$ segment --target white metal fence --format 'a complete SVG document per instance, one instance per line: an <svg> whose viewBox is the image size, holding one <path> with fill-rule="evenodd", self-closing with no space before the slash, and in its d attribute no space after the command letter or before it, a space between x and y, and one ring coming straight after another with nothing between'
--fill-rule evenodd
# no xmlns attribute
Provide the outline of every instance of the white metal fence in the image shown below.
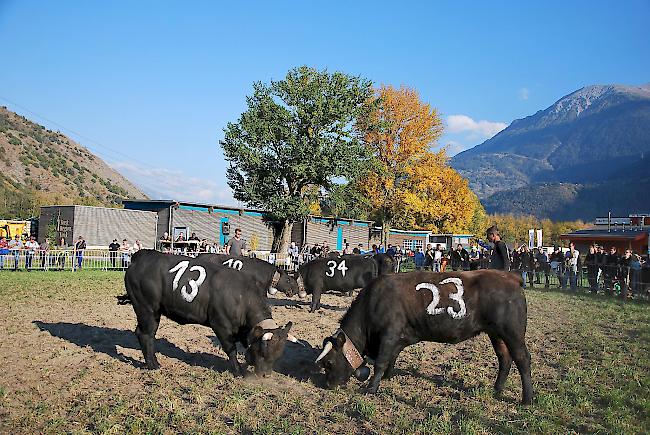
<svg viewBox="0 0 650 435"><path fill-rule="evenodd" d="M58 249L49 251L5 250L5 254L0 254L0 270L47 270L51 271L64 270L72 271L79 270L124 270L129 267L133 251L110 251L106 249L86 249L82 250L66 249ZM263 251L251 251L249 255L275 265L289 271L294 270L294 265L288 255L273 254ZM176 254L194 257L200 254L213 252L194 251L176 252Z"/></svg>

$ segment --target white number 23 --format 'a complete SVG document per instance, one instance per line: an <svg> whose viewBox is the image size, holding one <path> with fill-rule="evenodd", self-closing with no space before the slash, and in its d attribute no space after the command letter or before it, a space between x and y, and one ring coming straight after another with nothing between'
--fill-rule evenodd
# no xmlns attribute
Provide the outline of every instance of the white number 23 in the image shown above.
<svg viewBox="0 0 650 435"><path fill-rule="evenodd" d="M446 309L447 313L454 319L460 319L466 316L466 306L463 298L464 290L462 282L460 278L451 277L440 282L439 285L453 283L457 289L457 293L450 293L448 296L450 300L456 301L459 305L459 310L457 311L451 306ZM439 288L435 284L429 283L421 283L416 286L416 290L427 289L432 292L432 302L427 307L427 313L431 315L437 315L445 312L445 308L438 308L437 306L440 300Z"/></svg>

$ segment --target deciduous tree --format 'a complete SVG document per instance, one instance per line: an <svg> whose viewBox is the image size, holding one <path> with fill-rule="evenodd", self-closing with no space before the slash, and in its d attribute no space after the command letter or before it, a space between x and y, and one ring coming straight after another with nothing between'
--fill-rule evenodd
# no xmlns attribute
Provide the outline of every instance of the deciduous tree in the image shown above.
<svg viewBox="0 0 650 435"><path fill-rule="evenodd" d="M478 207L482 211L482 206L468 186L467 181L448 165L445 151L433 152L432 148L443 132L443 125L438 112L428 104L421 102L416 91L405 87L397 89L390 86L383 86L375 93L380 105L363 124L366 143L375 158L376 164L368 175L357 181L357 187L370 201L374 217L381 225L384 231L383 242L387 240L390 227L395 226L406 228L424 228L436 231L447 231L454 232L467 231L476 215Z"/></svg>
<svg viewBox="0 0 650 435"><path fill-rule="evenodd" d="M356 175L369 158L356 126L357 117L365 116L371 107L372 85L370 81L338 72L330 73L303 66L289 71L284 79L266 84L259 82L254 84L252 95L247 98L247 109L236 122L226 125L224 139L221 143L226 160L230 163L227 173L228 183L234 193L234 197L250 206L265 209L275 224L273 251L286 251L293 222L300 221L309 214L311 204L315 203L314 192L331 187L334 179L347 178Z"/></svg>

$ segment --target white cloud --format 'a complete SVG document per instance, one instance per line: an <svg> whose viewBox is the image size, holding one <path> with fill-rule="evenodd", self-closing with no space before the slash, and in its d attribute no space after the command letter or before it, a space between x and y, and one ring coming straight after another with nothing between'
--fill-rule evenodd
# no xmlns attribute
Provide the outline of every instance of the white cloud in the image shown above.
<svg viewBox="0 0 650 435"><path fill-rule="evenodd" d="M447 131L450 133L454 133L469 132L474 134L470 138L474 137L488 139L507 127L507 124L502 122L495 122L483 120L477 121L466 115L459 114L461 115L449 115L447 118Z"/></svg>
<svg viewBox="0 0 650 435"><path fill-rule="evenodd" d="M524 87L518 90L518 98L521 100L528 100L530 93L529 89L528 89Z"/></svg>
<svg viewBox="0 0 650 435"><path fill-rule="evenodd" d="M229 187L221 185L214 181L207 179L185 175L182 171L163 168L145 167L128 162L114 162L109 165L121 173L135 184L145 193L153 199L171 199L183 201L229 205L236 204Z"/></svg>

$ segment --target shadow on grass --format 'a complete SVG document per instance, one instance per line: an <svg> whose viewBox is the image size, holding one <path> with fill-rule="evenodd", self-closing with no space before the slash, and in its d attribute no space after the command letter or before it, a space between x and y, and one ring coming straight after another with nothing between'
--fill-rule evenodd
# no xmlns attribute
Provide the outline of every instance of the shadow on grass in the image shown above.
<svg viewBox="0 0 650 435"><path fill-rule="evenodd" d="M141 351L140 345L133 331L75 323L67 323L63 322L51 323L39 321L33 321L34 325L43 331L81 347L90 347L96 352L103 353L118 360L139 368L145 368L144 363L117 352L117 346ZM276 371L299 380L308 380L315 374L315 366L313 362L318 354L318 349L311 347L307 342L300 342L304 345L287 342L283 355L275 364ZM164 338L158 338L155 342L156 352L183 362L189 365L207 368L222 372L228 371L230 367L228 360L211 353L201 352L186 352ZM214 343L218 343L215 336L210 336Z"/></svg>
<svg viewBox="0 0 650 435"><path fill-rule="evenodd" d="M309 307L311 302L303 301L299 301L288 299L268 298L269 305L274 306L289 306L301 308L304 306ZM347 311L348 307L335 306L321 303L321 308L328 310L342 312Z"/></svg>

